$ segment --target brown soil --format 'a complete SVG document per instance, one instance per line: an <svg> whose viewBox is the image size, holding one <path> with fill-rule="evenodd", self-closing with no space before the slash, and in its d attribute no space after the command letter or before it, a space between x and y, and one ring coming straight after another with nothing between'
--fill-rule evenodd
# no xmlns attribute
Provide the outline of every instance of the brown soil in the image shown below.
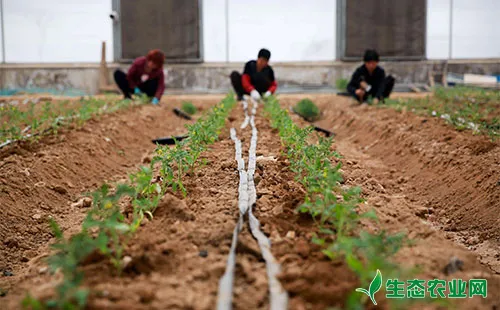
<svg viewBox="0 0 500 310"><path fill-rule="evenodd" d="M335 149L343 155L345 184L361 186L368 203L363 209L374 207L381 220L380 226L368 226L372 230L406 231L418 243L401 251L396 259L406 267L421 266L423 278L488 278L488 299L472 298L456 304L462 309L493 309L500 306L500 290L498 246L499 202L499 169L500 148L483 137L476 137L467 132L460 133L440 121L373 107L353 106L347 98L325 95L309 95L324 111L323 119L317 124L335 132ZM8 309L16 309L27 290L42 298L51 294L58 278L41 273L51 237L45 221L49 215L54 217L68 233L76 232L86 210L69 206L84 192L92 190L106 180L123 179L140 164L143 156L153 151L152 138L182 133L185 121L174 116L170 104L190 99L197 107L207 107L217 102L221 96L165 97L169 105L158 107L146 106L108 116L89 123L81 130L69 130L33 146L19 145L2 152L0 166L1 194L0 233L0 268L14 272L14 277L0 277L0 288L10 290L0 301ZM98 259L85 266L86 284L94 290L89 309L213 309L217 298L218 282L224 272L232 234L238 216L237 201L238 175L234 158L234 145L229 136L229 126L235 127L243 144L245 161L250 140L250 129L238 129L244 116L239 106L233 112L220 140L204 155L210 163L184 179L189 194L185 199L173 192L165 196L153 219L141 227L125 252L133 260L119 278L108 263ZM258 199L255 210L263 231L271 237L273 253L282 265L281 282L290 295L290 309L324 309L328 307L344 307L345 298L360 284L342 261L329 261L310 241L315 228L310 218L293 212L303 199L304 191L294 180L285 158L280 155L280 138L262 116L262 107L256 122L259 133L257 155L265 157L258 160L256 180ZM236 309L265 309L269 307L265 266L258 247L246 226L239 239L233 304ZM464 269L446 277L442 270L454 255L464 262ZM282 106L292 105L304 96L282 96ZM296 121L305 125L298 117L293 116ZM382 298L381 308L387 308Z"/></svg>

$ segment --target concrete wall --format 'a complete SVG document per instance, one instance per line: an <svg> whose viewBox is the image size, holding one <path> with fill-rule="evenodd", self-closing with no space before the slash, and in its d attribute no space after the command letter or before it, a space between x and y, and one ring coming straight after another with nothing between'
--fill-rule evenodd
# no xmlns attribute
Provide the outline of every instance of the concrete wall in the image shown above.
<svg viewBox="0 0 500 310"><path fill-rule="evenodd" d="M203 47L206 62L240 62L253 58L260 47L272 49L272 62L297 61L330 61L335 59L336 33L336 0L203 0ZM100 41L107 41L107 60L112 62L113 52L112 24L108 15L111 10L111 0L4 0L4 10L6 61L10 63L67 63L98 62L100 58ZM448 58L450 37L449 23L450 19L450 3L453 1L452 58L500 58L500 18L500 0L428 0L427 26L427 58L432 59Z"/></svg>
<svg viewBox="0 0 500 310"><path fill-rule="evenodd" d="M89 94L95 94L98 90L98 83L99 69L97 65L83 65L68 67L64 64L47 66L37 65L8 65L0 65L0 88L20 89L35 88L56 89L62 91L77 89L84 90ZM324 62L317 63L301 63L297 64L285 63L276 64L274 68L279 82L278 92L286 92L292 89L308 89L312 87L333 89L338 78L349 78L358 63ZM227 92L230 88L229 75L232 70L240 70L244 63L187 65L170 65L165 67L167 92L168 93L174 90L182 90L186 92ZM396 62L382 63L387 72L396 76L398 83L427 83L429 70L442 72L443 64L435 61ZM449 71L459 73L500 74L500 63L496 61L452 61L449 65ZM110 68L110 81L112 73L119 65L113 64ZM119 67L124 70L128 69L127 65Z"/></svg>

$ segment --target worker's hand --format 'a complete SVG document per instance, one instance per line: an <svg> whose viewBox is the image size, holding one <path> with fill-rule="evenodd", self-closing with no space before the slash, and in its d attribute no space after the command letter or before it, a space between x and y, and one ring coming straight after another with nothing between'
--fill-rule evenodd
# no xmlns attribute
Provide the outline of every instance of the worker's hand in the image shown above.
<svg viewBox="0 0 500 310"><path fill-rule="evenodd" d="M154 105L158 105L159 101L158 98L154 97L152 100L152 104Z"/></svg>
<svg viewBox="0 0 500 310"><path fill-rule="evenodd" d="M141 90L137 87L135 87L134 92L135 95L137 95L141 94Z"/></svg>
<svg viewBox="0 0 500 310"><path fill-rule="evenodd" d="M367 92L369 92L371 89L371 85L370 85L364 81L363 81L361 82L360 83L360 87Z"/></svg>
<svg viewBox="0 0 500 310"><path fill-rule="evenodd" d="M266 98L272 95L273 94L269 91L266 91L264 95L265 99Z"/></svg>
<svg viewBox="0 0 500 310"><path fill-rule="evenodd" d="M357 89L355 92L356 95L360 98L364 97L365 93L365 91L364 90L360 88L361 89Z"/></svg>
<svg viewBox="0 0 500 310"><path fill-rule="evenodd" d="M262 98L261 97L258 91L254 89L255 90L252 90L250 94L252 98L256 101L258 101Z"/></svg>

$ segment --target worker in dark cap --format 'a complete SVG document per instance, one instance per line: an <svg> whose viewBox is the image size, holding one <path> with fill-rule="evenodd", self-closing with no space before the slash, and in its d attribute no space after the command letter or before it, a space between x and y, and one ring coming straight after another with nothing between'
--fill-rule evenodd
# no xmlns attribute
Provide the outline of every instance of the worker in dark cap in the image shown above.
<svg viewBox="0 0 500 310"><path fill-rule="evenodd" d="M270 50L265 49L261 49L258 54L257 60L248 61L245 65L243 75L236 71L233 71L230 76L232 85L238 97L238 100L243 100L243 95L249 95L256 101L260 100L262 96L267 97L275 93L277 86L273 69L269 64L269 60L271 56Z"/></svg>
<svg viewBox="0 0 500 310"><path fill-rule="evenodd" d="M364 64L356 69L347 87L347 91L356 99L361 103L366 101L370 98L372 98L374 103L381 101L389 97L395 84L395 79L390 75L386 77L384 69L379 66L379 54L374 50L366 50L363 58Z"/></svg>

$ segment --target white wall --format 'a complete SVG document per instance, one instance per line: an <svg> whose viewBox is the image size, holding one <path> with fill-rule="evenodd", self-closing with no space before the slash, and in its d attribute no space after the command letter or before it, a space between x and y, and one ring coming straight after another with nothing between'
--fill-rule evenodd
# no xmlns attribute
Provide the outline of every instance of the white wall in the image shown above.
<svg viewBox="0 0 500 310"><path fill-rule="evenodd" d="M25 63L34 62L99 62L101 55L101 41L107 41L107 60L112 61L113 57L112 26L111 21L108 16L111 9L111 0L4 0L4 13L6 62L13 63L21 62Z"/></svg>
<svg viewBox="0 0 500 310"><path fill-rule="evenodd" d="M335 59L336 39L336 2L331 0L284 0L280 1L260 0L249 1L245 0L229 0L229 61L244 61L255 58L259 49L263 47L270 49L272 61L318 61Z"/></svg>
<svg viewBox="0 0 500 310"><path fill-rule="evenodd" d="M431 59L439 59L448 58L450 53L450 3L453 3L452 18L453 18L452 29L452 43L451 58L500 58L500 20L498 17L500 14L500 1L496 0L427 0L428 9L427 18L427 57Z"/></svg>
<svg viewBox="0 0 500 310"><path fill-rule="evenodd" d="M202 15L203 47L203 56L205 61L212 62L225 62L227 59L226 28L226 0L204 0L202 3Z"/></svg>
<svg viewBox="0 0 500 310"><path fill-rule="evenodd" d="M2 24L0 20L0 61L4 60L3 59L3 54L2 37ZM2 9L2 8L1 6L0 9L0 13ZM0 14L0 18L2 16L1 12Z"/></svg>
<svg viewBox="0 0 500 310"><path fill-rule="evenodd" d="M312 61L331 60L335 59L336 13L336 0L270 0L204 0L203 5L204 58L206 62L219 62L223 61L240 62L255 58L259 49L264 47L270 49L272 61Z"/></svg>

